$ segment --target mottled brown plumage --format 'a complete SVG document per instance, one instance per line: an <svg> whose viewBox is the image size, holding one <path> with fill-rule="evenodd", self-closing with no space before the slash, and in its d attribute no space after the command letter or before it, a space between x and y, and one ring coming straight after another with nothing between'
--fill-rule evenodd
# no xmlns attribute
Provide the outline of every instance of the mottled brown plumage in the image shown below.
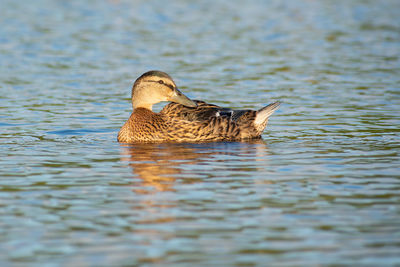
<svg viewBox="0 0 400 267"><path fill-rule="evenodd" d="M133 112L128 120L121 129L118 135L118 141L126 143L149 142L191 142L214 141L229 141L259 138L267 124L269 116L279 107L280 103L278 102L273 103L257 111L251 110L233 110L206 103L198 100L193 101L189 99L180 92L171 78L165 73L157 71L151 71L144 74L136 80L132 89L132 96ZM162 101L171 101L175 103L167 104L159 114L152 111L152 105Z"/></svg>

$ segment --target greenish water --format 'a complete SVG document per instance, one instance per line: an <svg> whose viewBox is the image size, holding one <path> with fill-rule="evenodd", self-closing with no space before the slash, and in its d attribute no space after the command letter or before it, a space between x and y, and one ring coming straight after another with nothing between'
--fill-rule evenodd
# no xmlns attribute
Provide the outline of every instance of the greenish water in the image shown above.
<svg viewBox="0 0 400 267"><path fill-rule="evenodd" d="M400 266L400 127L400 3L396 1L204 1L195 3L186 1L6 1L1 2L0 16L0 265L79 266ZM131 112L130 91L133 80L149 69L160 69L170 74L183 92L192 98L235 108L258 108L279 98L284 103L270 120L262 141L229 143L122 145L116 142L116 134Z"/></svg>

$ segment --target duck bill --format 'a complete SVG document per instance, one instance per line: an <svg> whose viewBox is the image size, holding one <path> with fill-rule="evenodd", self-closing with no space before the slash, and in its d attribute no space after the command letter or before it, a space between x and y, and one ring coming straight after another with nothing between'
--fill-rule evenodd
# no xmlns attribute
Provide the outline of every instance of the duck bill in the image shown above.
<svg viewBox="0 0 400 267"><path fill-rule="evenodd" d="M175 94L171 97L170 97L169 101L181 104L188 107L197 107L197 104L184 95L184 94L177 89L175 89Z"/></svg>

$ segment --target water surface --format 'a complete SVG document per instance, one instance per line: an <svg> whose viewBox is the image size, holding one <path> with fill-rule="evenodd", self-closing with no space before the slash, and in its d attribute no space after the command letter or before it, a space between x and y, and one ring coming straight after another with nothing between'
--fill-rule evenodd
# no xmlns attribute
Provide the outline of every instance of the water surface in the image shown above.
<svg viewBox="0 0 400 267"><path fill-rule="evenodd" d="M317 266L325 265L400 266L400 140L399 136L400 112L400 5L398 1L245 1L205 1L194 3L179 0L166 3L159 1L14 1L4 0L0 12L0 265L75 266ZM243 142L126 145L116 142L117 132L131 112L130 88L137 77L149 69L160 69L170 74L183 92L192 98L230 107L256 109L275 100L283 100L283 105L271 118L262 140Z"/></svg>

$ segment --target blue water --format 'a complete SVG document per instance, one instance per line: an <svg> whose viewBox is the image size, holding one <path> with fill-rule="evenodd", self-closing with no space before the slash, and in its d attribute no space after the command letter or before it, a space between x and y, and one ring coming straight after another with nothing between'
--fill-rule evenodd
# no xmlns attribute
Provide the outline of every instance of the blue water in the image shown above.
<svg viewBox="0 0 400 267"><path fill-rule="evenodd" d="M400 266L400 129L400 2L394 0L378 1L204 1L200 2L174 1L20 1L2 0L0 13L0 266L63 266ZM131 113L130 90L135 79L149 69L158 69L171 74L181 91L190 97L229 107L257 109L275 100L280 100L284 103L271 118L262 140L242 142L124 145L116 141L117 132Z"/></svg>

